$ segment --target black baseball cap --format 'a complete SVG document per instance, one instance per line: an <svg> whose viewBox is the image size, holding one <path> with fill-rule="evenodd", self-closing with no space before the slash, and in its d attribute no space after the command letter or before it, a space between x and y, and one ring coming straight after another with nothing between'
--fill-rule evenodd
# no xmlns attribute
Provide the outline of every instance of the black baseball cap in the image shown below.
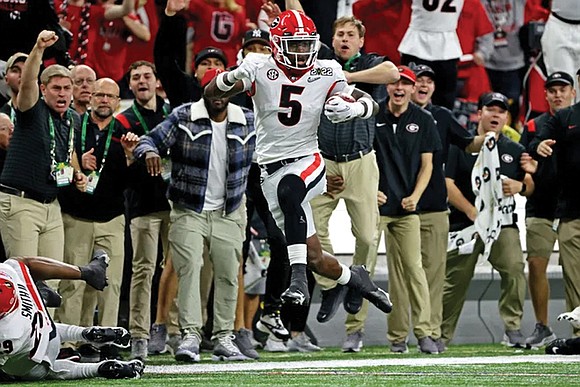
<svg viewBox="0 0 580 387"><path fill-rule="evenodd" d="M435 77L435 73L433 69L429 66L424 64L416 64L412 61L409 65L409 66L415 73L417 78L423 76L428 76L432 79L436 78Z"/></svg>
<svg viewBox="0 0 580 387"><path fill-rule="evenodd" d="M205 59L210 58L216 58L222 61L226 68L228 64L227 62L227 58L225 54L221 49L209 46L205 48L198 52L195 58L195 67L197 68L198 64Z"/></svg>
<svg viewBox="0 0 580 387"><path fill-rule="evenodd" d="M244 48L250 44L255 43L259 43L266 46L270 46L270 34L264 30L258 29L254 29L252 30L248 30L244 35L242 48Z"/></svg>
<svg viewBox="0 0 580 387"><path fill-rule="evenodd" d="M571 85L572 86L574 85L574 81L571 75L565 72L561 71L558 71L553 73L548 76L545 82L545 88L547 88L555 84Z"/></svg>
<svg viewBox="0 0 580 387"><path fill-rule="evenodd" d="M493 106L498 106L504 109L504 110L508 110L509 106L509 102L508 98L504 95L500 93L494 92L486 93L481 96L478 103L478 109L482 109L485 105L486 107Z"/></svg>

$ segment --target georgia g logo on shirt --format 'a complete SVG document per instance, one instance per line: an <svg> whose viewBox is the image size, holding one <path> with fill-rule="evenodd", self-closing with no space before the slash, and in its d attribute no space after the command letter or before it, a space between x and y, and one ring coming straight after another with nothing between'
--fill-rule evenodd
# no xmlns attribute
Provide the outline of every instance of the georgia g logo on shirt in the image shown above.
<svg viewBox="0 0 580 387"><path fill-rule="evenodd" d="M511 163L513 161L513 157L509 154L502 154L501 157L502 160L507 163Z"/></svg>
<svg viewBox="0 0 580 387"><path fill-rule="evenodd" d="M410 123L405 127L407 131L411 133L415 133L419 131L419 127L418 125L414 123Z"/></svg>

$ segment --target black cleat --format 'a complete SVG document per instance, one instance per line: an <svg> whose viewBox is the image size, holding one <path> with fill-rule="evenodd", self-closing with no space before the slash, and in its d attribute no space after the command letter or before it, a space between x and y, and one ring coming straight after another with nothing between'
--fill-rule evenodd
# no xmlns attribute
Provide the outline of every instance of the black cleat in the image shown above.
<svg viewBox="0 0 580 387"><path fill-rule="evenodd" d="M109 344L118 347L122 348L126 348L129 346L131 337L130 333L124 328L120 327L100 327L95 327L85 328L83 332L83 337L88 341L98 344Z"/></svg>
<svg viewBox="0 0 580 387"><path fill-rule="evenodd" d="M333 288L326 290L322 290L321 293L322 298L320 308L317 314L317 321L323 323L329 321L336 313L340 304L342 303L348 290L348 288L342 285L338 284Z"/></svg>
<svg viewBox="0 0 580 387"><path fill-rule="evenodd" d="M121 379L140 378L143 373L144 367L144 363L140 360L137 359L129 361L107 360L101 363L98 368L98 372L99 376L104 377L108 379Z"/></svg>
<svg viewBox="0 0 580 387"><path fill-rule="evenodd" d="M292 279L290 286L281 295L281 300L285 303L300 305L308 305L310 298L307 282L298 280Z"/></svg>
<svg viewBox="0 0 580 387"><path fill-rule="evenodd" d="M545 354L568 355L576 354L578 353L572 349L567 343L567 339L556 339L548 344L545 348Z"/></svg>
<svg viewBox="0 0 580 387"><path fill-rule="evenodd" d="M364 265L357 265L351 267L352 276L349 282L350 287L353 288L361 293L362 297L368 300L379 309L385 313L390 313L392 309L392 305L389 294L385 291L377 286L370 278L369 273Z"/></svg>

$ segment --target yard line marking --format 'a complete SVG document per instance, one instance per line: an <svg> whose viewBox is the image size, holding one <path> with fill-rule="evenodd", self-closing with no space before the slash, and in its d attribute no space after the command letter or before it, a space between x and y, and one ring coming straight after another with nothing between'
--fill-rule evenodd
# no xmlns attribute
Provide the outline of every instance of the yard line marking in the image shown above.
<svg viewBox="0 0 580 387"><path fill-rule="evenodd" d="M580 356L546 355L517 355L515 356L481 357L440 357L395 359L391 358L385 359L331 360L279 362L248 362L203 363L154 366L147 366L144 372L154 374L190 374L220 372L251 371L293 370L307 369L323 369L350 368L377 366L412 366L416 367L471 364L497 364L530 363L544 364L549 363L580 363Z"/></svg>

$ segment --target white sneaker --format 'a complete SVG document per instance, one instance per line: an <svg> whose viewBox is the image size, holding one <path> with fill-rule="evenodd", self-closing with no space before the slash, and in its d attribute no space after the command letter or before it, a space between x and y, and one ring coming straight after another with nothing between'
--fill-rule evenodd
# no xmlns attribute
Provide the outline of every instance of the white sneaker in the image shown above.
<svg viewBox="0 0 580 387"><path fill-rule="evenodd" d="M312 343L309 336L304 333L306 332L300 332L298 336L291 338L293 339L288 340L287 345L288 350L292 352L301 352L305 353L310 352L317 352L323 349Z"/></svg>
<svg viewBox="0 0 580 387"><path fill-rule="evenodd" d="M268 352L288 352L289 350L288 348L283 341L279 340L274 337L268 337L268 338L264 347L264 350Z"/></svg>

